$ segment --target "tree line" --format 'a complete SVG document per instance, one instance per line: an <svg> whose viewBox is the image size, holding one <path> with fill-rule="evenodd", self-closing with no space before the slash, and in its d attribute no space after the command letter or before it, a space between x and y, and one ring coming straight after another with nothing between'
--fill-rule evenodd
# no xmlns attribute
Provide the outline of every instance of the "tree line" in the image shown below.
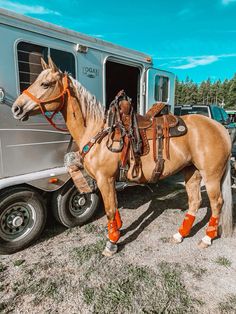
<svg viewBox="0 0 236 314"><path fill-rule="evenodd" d="M180 81L178 78L176 79L175 94L175 104L217 104L222 106L225 108L232 108L236 109L236 72L234 76L231 80L225 79L224 81L218 80L213 83L210 79L203 81L199 84L195 83L188 77L184 81Z"/></svg>

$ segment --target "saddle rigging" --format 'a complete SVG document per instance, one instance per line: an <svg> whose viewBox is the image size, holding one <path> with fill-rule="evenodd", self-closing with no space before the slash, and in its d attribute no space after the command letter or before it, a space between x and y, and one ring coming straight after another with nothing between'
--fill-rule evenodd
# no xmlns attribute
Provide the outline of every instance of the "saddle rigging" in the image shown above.
<svg viewBox="0 0 236 314"><path fill-rule="evenodd" d="M164 164L163 150L167 159L170 159L169 148L169 141L171 137L184 135L187 131L187 129L182 119L171 114L167 105L162 103L157 103L152 106L144 117L134 112L131 97L130 99L122 89L117 95L110 105L110 106L107 116L107 125L109 130L107 142L107 148L111 151L116 153L121 152L120 179L121 181L126 180L138 182L142 182L142 171L141 156L147 155L150 151L149 140L152 140L153 144L153 157L156 164L150 182L156 182L159 178L162 172Z"/></svg>

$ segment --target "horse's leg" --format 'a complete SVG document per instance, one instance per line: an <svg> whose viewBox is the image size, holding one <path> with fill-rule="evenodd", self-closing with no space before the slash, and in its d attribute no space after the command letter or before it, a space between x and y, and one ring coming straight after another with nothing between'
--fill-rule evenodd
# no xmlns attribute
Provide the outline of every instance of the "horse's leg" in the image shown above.
<svg viewBox="0 0 236 314"><path fill-rule="evenodd" d="M223 205L223 199L221 189L221 176L212 176L209 180L209 178L205 180L205 184L210 203L212 214L209 221L208 226L206 230L206 234L200 242L198 247L205 248L211 245L213 239L215 239L218 235L218 227L220 215L220 212Z"/></svg>
<svg viewBox="0 0 236 314"><path fill-rule="evenodd" d="M119 229L121 228L122 224L122 223L119 212L117 206L117 197L115 187L115 179L113 178L107 178L103 176L100 177L102 178L97 179L97 183L103 199L104 205L105 210L108 221L108 237L110 242L108 242L104 251L103 250L103 255L110 256L117 252L117 247L116 243L117 243L120 237L120 233Z"/></svg>
<svg viewBox="0 0 236 314"><path fill-rule="evenodd" d="M201 194L200 185L202 177L201 176L199 171L193 166L189 166L184 169L183 172L185 179L185 184L188 197L188 201L189 207L187 214L186 214L181 226L176 234L173 235L173 242L176 243L181 243L184 237L188 236L194 222L196 213L199 208L201 204Z"/></svg>

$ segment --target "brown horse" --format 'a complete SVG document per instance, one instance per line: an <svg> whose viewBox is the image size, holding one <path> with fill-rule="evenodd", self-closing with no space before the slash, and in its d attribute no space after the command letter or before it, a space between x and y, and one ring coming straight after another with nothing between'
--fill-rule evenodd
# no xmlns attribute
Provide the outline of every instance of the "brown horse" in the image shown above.
<svg viewBox="0 0 236 314"><path fill-rule="evenodd" d="M160 178L165 178L181 170L184 172L186 189L188 196L189 209L181 226L178 231L173 237L173 242L179 243L189 234L195 218L196 213L201 203L201 196L200 183L203 178L209 198L212 214L206 231L206 235L199 244L201 248L209 246L214 238L218 237L218 223L222 206L223 208L221 224L224 236L229 236L232 231L232 206L229 161L231 150L230 138L225 128L218 123L206 117L199 115L190 115L182 117L187 127L188 131L184 136L170 138L169 151L170 158L165 160L163 172ZM104 120L105 114L104 108L80 83L58 69L50 58L48 65L42 60L43 70L33 84L17 98L12 108L13 115L17 119L26 120L28 116L41 113L45 114L45 111L56 112L61 111L69 131L78 145L80 153L95 135L106 127ZM116 244L120 236L121 221L118 208L115 184L121 157L121 153L114 153L107 149L105 137L102 141L93 145L84 158L84 168L96 181L102 196L108 221L108 236L111 242ZM155 164L153 157L152 145L150 145L150 152L145 156L141 157L143 175L147 182L151 178ZM113 251L106 245L105 254L111 255Z"/></svg>

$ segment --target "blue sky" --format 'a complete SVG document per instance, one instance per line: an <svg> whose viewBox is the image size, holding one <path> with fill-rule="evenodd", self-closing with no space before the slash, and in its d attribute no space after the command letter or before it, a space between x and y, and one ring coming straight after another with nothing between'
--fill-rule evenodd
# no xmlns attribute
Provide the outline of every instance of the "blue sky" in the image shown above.
<svg viewBox="0 0 236 314"><path fill-rule="evenodd" d="M43 20L115 43L150 54L153 58L155 66L174 72L180 79L184 79L187 75L196 82L201 82L209 77L213 80L231 78L236 71L236 0L145 0L94 1L70 0L33 0L29 1L23 0L18 1L0 0L0 7Z"/></svg>

